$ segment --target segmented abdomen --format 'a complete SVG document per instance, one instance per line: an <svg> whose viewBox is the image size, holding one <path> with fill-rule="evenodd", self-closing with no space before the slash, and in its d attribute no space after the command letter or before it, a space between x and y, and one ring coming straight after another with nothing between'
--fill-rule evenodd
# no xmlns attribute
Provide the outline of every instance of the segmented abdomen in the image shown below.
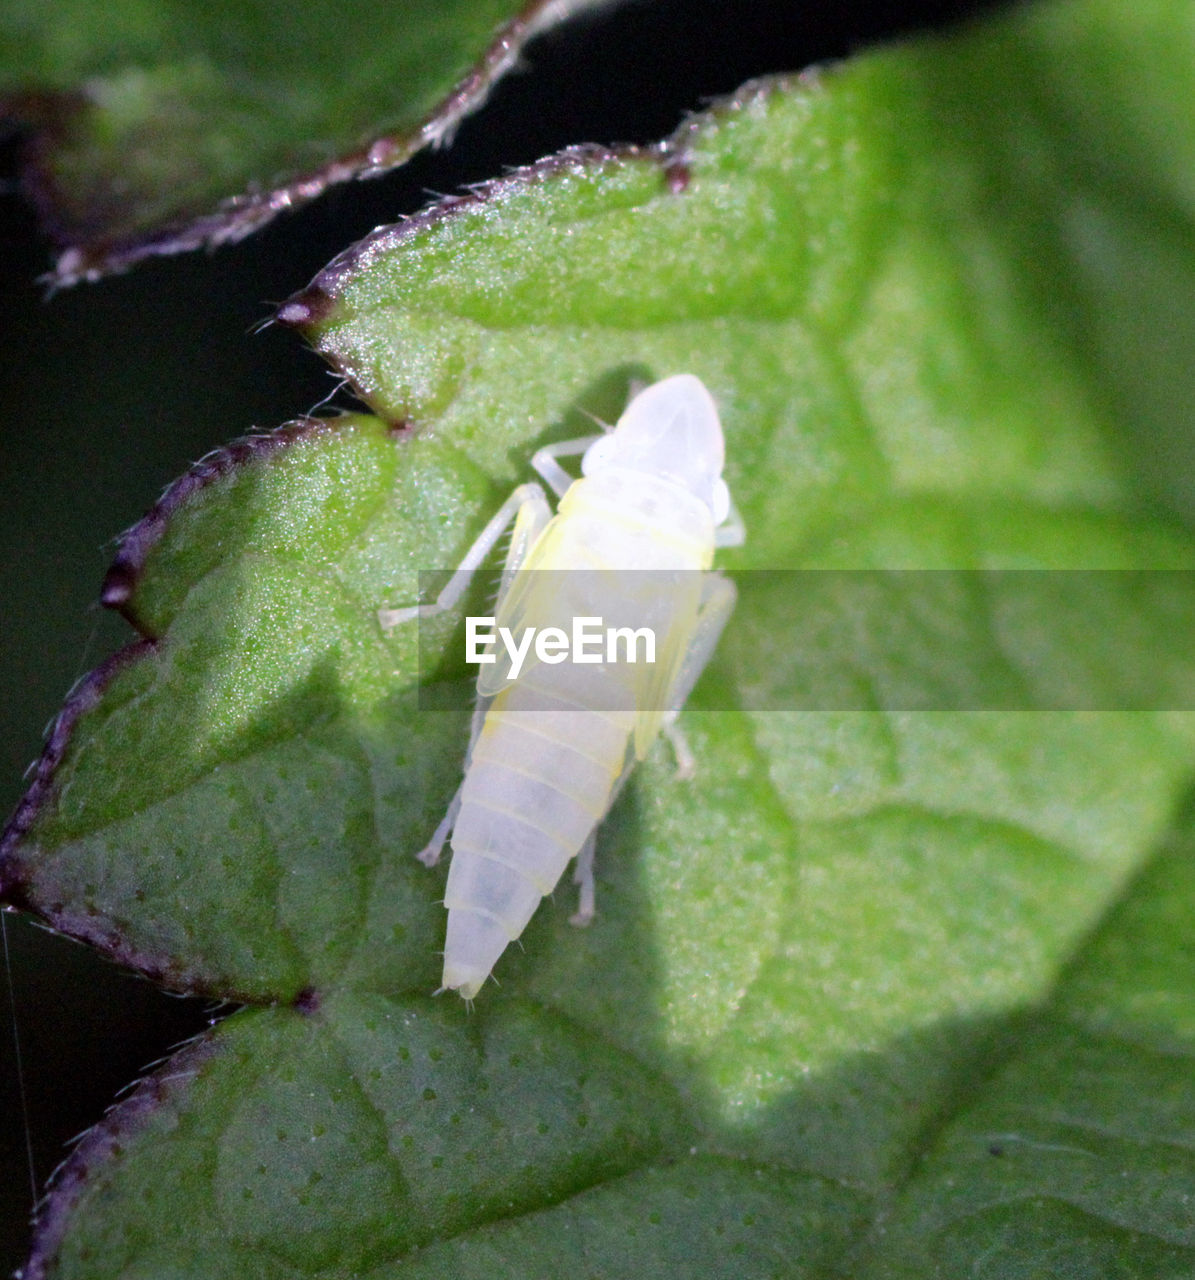
<svg viewBox="0 0 1195 1280"><path fill-rule="evenodd" d="M452 839L452 856L445 900L448 915L443 984L470 999L476 994L507 945L521 934L542 898L554 889L570 859L575 856L606 813L613 787L622 772L634 716L631 710L581 710L577 688L562 688L561 667L536 667L494 699L471 757Z"/></svg>

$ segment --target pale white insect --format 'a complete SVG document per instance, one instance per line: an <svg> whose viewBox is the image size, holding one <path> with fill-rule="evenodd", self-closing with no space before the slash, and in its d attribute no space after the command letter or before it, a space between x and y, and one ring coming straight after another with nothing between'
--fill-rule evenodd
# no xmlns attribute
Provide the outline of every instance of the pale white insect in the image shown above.
<svg viewBox="0 0 1195 1280"><path fill-rule="evenodd" d="M434 866L451 832L452 856L445 900L448 916L442 985L472 1000L509 943L520 936L542 898L551 892L574 855L581 902L572 923L587 924L595 912L593 861L597 830L635 761L642 758L661 727L672 738L680 775L691 776L694 760L674 721L710 656L736 601L733 583L710 570L715 547L741 545L745 534L723 478L724 441L716 404L698 377L680 373L648 387L631 400L612 432L544 447L532 457L532 467L560 499L554 518L542 487L534 482L519 486L482 531L434 603L378 612L384 629L452 608L505 529L514 523L495 619L513 634L569 613L639 620L647 607L663 639L652 667L622 663L590 665L529 663L515 683L509 680L510 662L483 666L463 782L420 860ZM574 481L557 459L582 454L582 478ZM582 600L560 598L572 581L584 583ZM675 590L658 591L662 571L674 571ZM652 583L650 601L636 598L635 581Z"/></svg>

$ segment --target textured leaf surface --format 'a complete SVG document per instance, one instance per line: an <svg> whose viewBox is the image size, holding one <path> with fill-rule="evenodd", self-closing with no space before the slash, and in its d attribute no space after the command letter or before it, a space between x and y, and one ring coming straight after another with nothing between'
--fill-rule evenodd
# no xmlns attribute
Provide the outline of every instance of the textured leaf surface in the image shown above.
<svg viewBox="0 0 1195 1280"><path fill-rule="evenodd" d="M538 445L619 413L630 381L690 369L710 385L725 416L729 482L751 530L737 567L1148 568L1192 564L1172 465L1191 424L1195 371L1172 336L1195 329L1189 132L1175 103L1195 101L1180 6L1090 3L1024 11L964 36L867 57L824 78L756 88L702 118L661 153L570 155L372 238L281 311L352 377L374 410L239 446L182 483L126 542L106 591L149 639L77 694L0 862L6 893L170 983L280 1005L237 1014L140 1089L79 1150L56 1190L31 1274L316 1275L1031 1276L1056 1259L1074 1275L1183 1276L1195 1260L1190 1165L1195 1009L1191 992L1190 716L1169 712L790 712L760 709L799 617L771 579L747 591L707 680L737 698L737 711L694 705L685 717L701 772L689 785L654 751L602 830L595 926L570 930L568 893L545 905L468 1018L456 1001L435 1002L443 877L412 860L457 784L468 716L416 710L414 636L382 637L374 610L415 598L417 570L452 565ZM860 678L878 690L925 665L927 635L961 635L960 653L1015 668L1029 707L1049 705L1054 654L1071 650L1115 706L1143 661L1135 637L1168 633L1169 607L1108 588L1090 618L1015 609L997 594L976 609L896 617Z"/></svg>
<svg viewBox="0 0 1195 1280"><path fill-rule="evenodd" d="M197 4L190 0L100 7L75 0L14 0L0 9L0 114L31 129L24 181L61 249L56 275L63 284L126 267L142 257L237 239L338 182L386 171L427 144L450 134L463 115L478 104L532 35L588 1L409 0L380 5L370 0Z"/></svg>
<svg viewBox="0 0 1195 1280"><path fill-rule="evenodd" d="M282 1274L338 1269L358 1272L485 1218L509 1216L569 1193L581 1182L610 1179L658 1154L679 1113L675 1097L634 1062L541 1011L507 1008L504 1017L470 1021L456 1005L341 995L315 1011L262 1010L233 1019L207 1040L184 1051L152 1086L153 1108L128 1107L88 1137L77 1159L102 1161L100 1172L81 1183L74 1212L100 1212L105 1220L102 1240L67 1230L58 1263L65 1272L84 1271L98 1259L121 1274L161 1274L178 1268L179 1237L160 1227L176 1214L180 1175L197 1193L185 1216L199 1274L231 1277L270 1263ZM159 1163L144 1154L157 1149L174 1173L164 1185ZM68 1180L58 1205L73 1197Z"/></svg>
<svg viewBox="0 0 1195 1280"><path fill-rule="evenodd" d="M959 1258L972 1259L970 1274L982 1278L1039 1274L1045 1258L1053 1274L1110 1277L1189 1275L1195 1262L1195 1096L1192 1046L1195 1027L1195 958L1189 926L1195 904L1195 842L1188 812L1180 836L1169 840L1084 951L1035 1027L1028 1027L1013 1058L942 1133L890 1220L861 1277L959 1274Z"/></svg>

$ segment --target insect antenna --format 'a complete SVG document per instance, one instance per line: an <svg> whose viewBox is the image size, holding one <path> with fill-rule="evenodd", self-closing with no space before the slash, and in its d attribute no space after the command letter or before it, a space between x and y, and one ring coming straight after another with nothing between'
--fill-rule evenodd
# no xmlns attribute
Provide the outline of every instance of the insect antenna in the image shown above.
<svg viewBox="0 0 1195 1280"><path fill-rule="evenodd" d="M579 412L589 419L603 431L603 433L609 434L614 428L614 424L607 423L606 421L590 411L580 408Z"/></svg>

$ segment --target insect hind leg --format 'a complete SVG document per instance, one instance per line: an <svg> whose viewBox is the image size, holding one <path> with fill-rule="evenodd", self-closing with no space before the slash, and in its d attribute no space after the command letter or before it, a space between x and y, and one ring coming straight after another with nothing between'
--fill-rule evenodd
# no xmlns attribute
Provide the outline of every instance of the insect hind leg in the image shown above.
<svg viewBox="0 0 1195 1280"><path fill-rule="evenodd" d="M463 778L431 839L415 856L426 866L431 867L436 866L452 831L460 810L464 783ZM467 773L473 751L483 726L486 712L491 699L478 697L473 711L469 741L462 773Z"/></svg>
<svg viewBox="0 0 1195 1280"><path fill-rule="evenodd" d="M576 927L585 927L591 923L595 915L596 893L594 868L597 834L596 828L590 834L577 856L577 863L573 878L579 889L578 909L569 919L569 923Z"/></svg>
<svg viewBox="0 0 1195 1280"><path fill-rule="evenodd" d="M712 656L725 626L735 606L737 591L732 581L718 573L709 573L703 582L701 601L693 635L675 678L661 726L661 730L671 744L676 762L678 779L689 780L696 774L696 761L687 739L677 723L678 718L691 691Z"/></svg>
<svg viewBox="0 0 1195 1280"><path fill-rule="evenodd" d="M442 820L438 825L430 841L415 855L426 867L433 867L437 865L444 846L451 833L460 810L463 784L455 793Z"/></svg>
<svg viewBox="0 0 1195 1280"><path fill-rule="evenodd" d="M509 526L513 525L511 544L505 559L500 596L505 593L511 579L550 519L551 511L543 490L538 484L530 483L516 488L491 519L471 546L436 600L432 603L380 610L377 618L386 631L418 617L433 616L454 607L466 590L474 574ZM463 779L430 840L415 856L428 867L436 866L461 810ZM475 705L463 773L467 773L473 750L483 725L490 699L480 695Z"/></svg>
<svg viewBox="0 0 1195 1280"><path fill-rule="evenodd" d="M696 774L696 760L686 735L677 722L679 711L674 710L667 713L661 726L661 732L667 739L672 749L676 767L676 779L689 782Z"/></svg>
<svg viewBox="0 0 1195 1280"><path fill-rule="evenodd" d="M725 519L715 531L715 537L714 544L716 548L736 548L744 545L746 541L746 527L742 516L732 500Z"/></svg>

